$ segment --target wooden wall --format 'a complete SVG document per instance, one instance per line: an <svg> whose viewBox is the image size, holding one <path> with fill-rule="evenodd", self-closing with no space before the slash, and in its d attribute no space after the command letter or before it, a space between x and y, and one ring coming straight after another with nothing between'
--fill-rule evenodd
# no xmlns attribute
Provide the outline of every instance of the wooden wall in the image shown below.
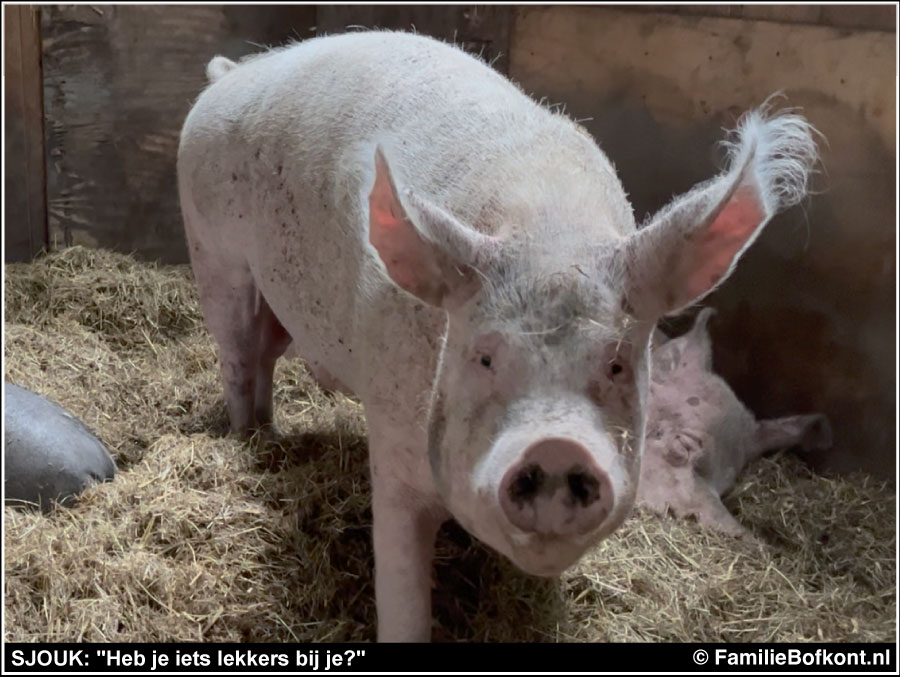
<svg viewBox="0 0 900 677"><path fill-rule="evenodd" d="M5 5L4 10L4 33L5 55L4 85L6 102L5 135L6 150L5 193L5 255L7 261L27 261L44 248L47 244L43 144L44 131L42 103L40 21L39 10L25 6Z"/></svg>
<svg viewBox="0 0 900 677"><path fill-rule="evenodd" d="M11 138L36 141L29 148L46 157L46 199L28 203L46 207L46 218L17 205L8 205L7 260L28 258L48 242L52 248L77 244L101 246L170 262L187 261L176 189L175 158L181 125L193 100L205 85L205 65L217 53L233 59L289 40L342 31L349 25L414 29L452 41L495 61L495 67L505 72L511 8L478 6L295 6L108 6L68 5L43 7L41 27L43 66L44 134L23 135L12 129ZM32 131L41 129L41 117L34 112L10 116L11 125L29 119ZM29 185L29 189L7 191L23 198L43 195L43 186ZM28 80L37 88L26 103L40 110L40 77ZM23 166L28 154L8 155L12 166ZM30 172L13 172L11 181L25 182ZM31 36L36 47L38 34L35 29ZM42 53L35 52L36 65Z"/></svg>
<svg viewBox="0 0 900 677"><path fill-rule="evenodd" d="M751 5L733 4L716 5L712 4L672 5L626 5L617 8L635 11L675 14L683 17L698 16L817 25L837 28L894 31L896 27L897 16L895 3L870 4L854 3L846 4L755 4Z"/></svg>
<svg viewBox="0 0 900 677"><path fill-rule="evenodd" d="M235 58L289 38L310 36L316 9L310 6L243 7L206 5L178 6L109 5L45 6L42 20L49 235L52 246L79 244L108 247L150 258L181 262L187 259L176 188L175 159L181 125L194 99L205 85L205 65L216 53Z"/></svg>
<svg viewBox="0 0 900 677"><path fill-rule="evenodd" d="M896 92L896 5L840 5L420 6L41 6L40 43L35 11L25 7L6 7L7 119L6 231L7 259L26 258L45 245L90 244L172 262L187 261L174 173L179 130L191 103L205 84L204 66L215 53L235 58L271 45L359 26L412 29L454 41L491 59L530 93L561 103L587 126L613 160L640 216L655 210L672 195L717 171L715 143L739 113L780 89L828 136L818 196L774 221L748 253L735 275L709 302L720 310L713 324L717 366L754 411L765 416L821 410L833 418L837 439L834 451L817 459L824 468L868 470L892 476L895 468Z"/></svg>

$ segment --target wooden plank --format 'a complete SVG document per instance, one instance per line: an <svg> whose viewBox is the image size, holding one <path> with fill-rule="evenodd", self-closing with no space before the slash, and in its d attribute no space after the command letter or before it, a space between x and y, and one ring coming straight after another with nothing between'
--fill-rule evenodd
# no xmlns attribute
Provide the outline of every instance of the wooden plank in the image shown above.
<svg viewBox="0 0 900 677"><path fill-rule="evenodd" d="M43 116L39 27L39 8L5 5L4 10L5 63L4 82L6 102L5 137L6 144L5 203L5 261L27 261L47 246L47 231L45 201L45 180L43 138Z"/></svg>
<svg viewBox="0 0 900 677"><path fill-rule="evenodd" d="M746 19L770 21L786 23L799 23L818 24L822 22L822 14L823 6L819 5L742 5L741 10L741 18Z"/></svg>
<svg viewBox="0 0 900 677"><path fill-rule="evenodd" d="M506 73L508 69L509 40L512 12L510 6L480 5L457 6L445 5L419 6L415 5L375 6L344 5L323 5L318 7L317 30L319 35L329 34L364 28L377 28L401 30L411 30L458 44L467 51L480 55L500 72Z"/></svg>
<svg viewBox="0 0 900 677"><path fill-rule="evenodd" d="M898 9L896 4L882 5L866 5L853 3L848 5L827 5L823 7L821 23L836 27L856 29L866 29L896 32L897 16Z"/></svg>
<svg viewBox="0 0 900 677"><path fill-rule="evenodd" d="M54 6L44 7L43 44L50 241L61 245L80 244L101 246L171 262L187 261L175 173L176 155L181 126L190 106L205 85L205 66L216 53L232 58L259 51L263 47L310 35L315 15L314 6L286 7L103 5Z"/></svg>
<svg viewBox="0 0 900 677"><path fill-rule="evenodd" d="M896 13L897 9L895 4L868 5L857 3L847 4L781 4L741 4L725 5L705 4L683 5L612 5L608 7L630 11L675 14L682 16L694 16L760 20L787 23L797 23L828 26L839 28L871 30L896 32Z"/></svg>
<svg viewBox="0 0 900 677"><path fill-rule="evenodd" d="M692 15L727 18L738 18L742 16L743 5L732 5L704 4L700 5L648 4L639 4L635 5L610 5L609 7L619 10L658 13L678 14L683 16Z"/></svg>

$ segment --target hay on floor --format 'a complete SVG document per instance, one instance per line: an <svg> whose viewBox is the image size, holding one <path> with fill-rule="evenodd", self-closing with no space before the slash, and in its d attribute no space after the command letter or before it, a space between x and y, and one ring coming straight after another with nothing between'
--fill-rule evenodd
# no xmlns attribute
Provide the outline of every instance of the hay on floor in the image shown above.
<svg viewBox="0 0 900 677"><path fill-rule="evenodd" d="M337 641L374 639L375 618L365 422L357 402L320 392L299 361L281 361L276 377L276 422L283 435L275 443L241 443L223 435L227 424L214 347L204 328L189 268L148 265L114 253L73 247L26 264L6 265L6 379L51 397L83 419L113 451L121 473L114 482L89 490L77 506L47 516L5 508L5 641ZM625 526L558 581L530 578L450 524L441 531L435 571L435 639L489 641L895 641L895 488L862 476L831 478L814 475L796 457L781 453L752 465L727 503L758 541L729 538L687 522L636 511Z"/></svg>

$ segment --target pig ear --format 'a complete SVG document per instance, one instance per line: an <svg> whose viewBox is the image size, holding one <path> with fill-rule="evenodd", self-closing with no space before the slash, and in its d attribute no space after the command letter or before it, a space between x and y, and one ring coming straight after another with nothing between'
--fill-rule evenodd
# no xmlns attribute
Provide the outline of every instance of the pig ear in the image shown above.
<svg viewBox="0 0 900 677"><path fill-rule="evenodd" d="M680 342L676 339L667 342L652 350L653 370L653 374L668 374L677 370L681 360L681 347Z"/></svg>
<svg viewBox="0 0 900 677"><path fill-rule="evenodd" d="M799 446L804 452L829 448L832 443L832 431L828 418L822 414L793 416L765 420L758 422L755 437L757 452L761 454L769 450Z"/></svg>
<svg viewBox="0 0 900 677"><path fill-rule="evenodd" d="M651 349L655 349L660 347L670 341L669 337L657 327L653 331L651 335Z"/></svg>
<svg viewBox="0 0 900 677"><path fill-rule="evenodd" d="M716 312L714 308L708 307L700 311L696 317L692 328L685 336L687 345L683 355L705 371L710 371L712 367L712 355L711 338L709 334L708 325L710 318Z"/></svg>
<svg viewBox="0 0 900 677"><path fill-rule="evenodd" d="M653 347L653 369L661 373L671 373L683 367L708 371L712 370L712 358L711 341L707 327L710 318L716 311L712 308L705 308L696 317L692 328L684 335Z"/></svg>
<svg viewBox="0 0 900 677"><path fill-rule="evenodd" d="M429 204L407 191L402 202L383 151L379 145L375 153L375 181L369 196L369 241L376 250L390 277L397 285L426 302L437 306L450 307L467 299L479 289L480 281L476 268L486 265L497 245L496 239L468 228L439 208Z"/></svg>
<svg viewBox="0 0 900 677"><path fill-rule="evenodd" d="M804 118L791 113L768 117L764 107L745 116L736 132L735 140L725 142L728 152L728 169L724 173L677 198L653 217L650 223L625 242L626 301L638 318L653 319L677 311L701 299L729 275L743 251L752 243L768 220L779 211L797 203L807 194L809 177L817 160L817 150L813 135L815 131Z"/></svg>

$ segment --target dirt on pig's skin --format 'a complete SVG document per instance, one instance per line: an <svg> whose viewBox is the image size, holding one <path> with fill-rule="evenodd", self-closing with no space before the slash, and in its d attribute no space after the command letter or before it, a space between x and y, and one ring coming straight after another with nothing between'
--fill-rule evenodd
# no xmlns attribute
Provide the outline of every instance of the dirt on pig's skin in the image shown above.
<svg viewBox="0 0 900 677"><path fill-rule="evenodd" d="M6 379L49 396L84 420L112 450L120 471L115 481L89 490L75 507L44 515L5 509L5 641L366 641L375 639L370 503L365 421L360 406L349 397L321 392L300 361L281 361L276 374L276 439L243 443L222 435L227 427L215 348L203 326L188 268L153 266L111 252L73 247L25 264L6 265ZM438 538L433 599L436 641L733 641L737 642L896 641L895 488L862 475L817 477L794 455L778 454L753 462L724 503L758 539L754 543L712 532L693 522L635 511L622 528L556 581L530 577L479 544L456 524L445 525Z"/></svg>

